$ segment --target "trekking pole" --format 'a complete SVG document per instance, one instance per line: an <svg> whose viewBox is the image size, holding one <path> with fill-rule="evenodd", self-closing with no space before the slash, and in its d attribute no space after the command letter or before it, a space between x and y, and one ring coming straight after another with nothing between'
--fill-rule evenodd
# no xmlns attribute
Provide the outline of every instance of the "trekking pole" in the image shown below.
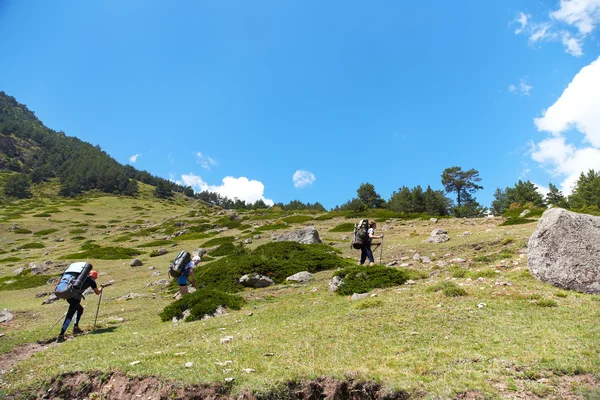
<svg viewBox="0 0 600 400"><path fill-rule="evenodd" d="M103 290L102 290L99 296L99 299L97 309L96 316L95 314L95 319L93 327L92 333L95 332L95 329L98 315L100 304L102 298Z"/></svg>
<svg viewBox="0 0 600 400"><path fill-rule="evenodd" d="M67 312L66 312L59 317L59 318L53 325L43 336L46 336L58 323L58 322L66 316Z"/></svg>
<svg viewBox="0 0 600 400"><path fill-rule="evenodd" d="M380 257L379 264L381 264L382 255L383 247L383 242L384 236L382 233L381 237L380 250Z"/></svg>

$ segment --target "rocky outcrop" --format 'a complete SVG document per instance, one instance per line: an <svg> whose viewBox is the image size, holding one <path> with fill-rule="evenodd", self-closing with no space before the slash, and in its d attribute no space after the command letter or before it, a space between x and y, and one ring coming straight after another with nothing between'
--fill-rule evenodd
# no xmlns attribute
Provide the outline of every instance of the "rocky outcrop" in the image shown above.
<svg viewBox="0 0 600 400"><path fill-rule="evenodd" d="M542 281L547 282L555 286L587 293L600 294L600 217L575 213L559 208L552 208L544 212L529 240L528 247L528 267L532 274Z"/></svg>
<svg viewBox="0 0 600 400"><path fill-rule="evenodd" d="M303 283L311 280L315 278L314 277L310 272L306 271L302 271L295 274L286 278L286 281L298 282Z"/></svg>
<svg viewBox="0 0 600 400"><path fill-rule="evenodd" d="M277 242L284 241L292 241L304 244L322 243L317 230L312 226L306 228L285 234L277 237L276 240Z"/></svg>
<svg viewBox="0 0 600 400"><path fill-rule="evenodd" d="M447 233L447 231L441 228L436 228L438 229L435 229L431 232L430 237L423 241L423 242L430 243L442 243L450 240L450 238Z"/></svg>
<svg viewBox="0 0 600 400"><path fill-rule="evenodd" d="M257 273L248 274L243 276L239 279L239 283L246 287L257 288L261 288L270 286L274 284L274 281L270 278L266 276L261 275Z"/></svg>

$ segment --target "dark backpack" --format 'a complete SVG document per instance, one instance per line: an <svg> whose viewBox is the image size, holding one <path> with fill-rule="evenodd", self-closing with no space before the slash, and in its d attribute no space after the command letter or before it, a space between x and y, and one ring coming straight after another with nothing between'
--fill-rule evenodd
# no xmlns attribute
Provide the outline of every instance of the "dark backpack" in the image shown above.
<svg viewBox="0 0 600 400"><path fill-rule="evenodd" d="M363 219L355 226L354 231L354 235L352 243L352 247L355 249L359 249L365 245L369 241L368 235L369 223L368 219Z"/></svg>
<svg viewBox="0 0 600 400"><path fill-rule="evenodd" d="M174 278L180 277L188 263L192 260L189 252L185 251L181 251L174 260L171 264L169 268L169 275Z"/></svg>
<svg viewBox="0 0 600 400"><path fill-rule="evenodd" d="M82 288L89 274L92 269L92 265L86 262L77 262L71 264L65 271L61 277L54 290L54 294L61 299L79 298L83 297L83 292Z"/></svg>

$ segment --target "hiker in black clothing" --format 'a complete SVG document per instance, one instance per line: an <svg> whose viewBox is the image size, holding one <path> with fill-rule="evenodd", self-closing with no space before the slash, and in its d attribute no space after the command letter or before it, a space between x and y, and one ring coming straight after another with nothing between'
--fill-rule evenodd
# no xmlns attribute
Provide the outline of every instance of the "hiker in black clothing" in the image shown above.
<svg viewBox="0 0 600 400"><path fill-rule="evenodd" d="M73 334L80 334L84 332L79 327L79 322L85 308L81 304L81 297L77 296L76 297L67 299L66 300L69 304L69 308L59 335L56 341L60 343L65 341L64 335L69 326L74 315L75 315ZM100 295L104 287L98 287L95 281L98 277L98 271L92 270L84 282L81 288L81 294L88 288L91 287L96 295Z"/></svg>
<svg viewBox="0 0 600 400"><path fill-rule="evenodd" d="M382 238L382 235L378 236L375 235L374 230L376 229L377 225L375 221L370 221L369 225L368 234L368 238L365 242L361 249L361 255L359 265L363 265L367 258L369 259L370 263L369 265L372 266L374 265L374 258L373 253L371 247L373 237L374 238Z"/></svg>

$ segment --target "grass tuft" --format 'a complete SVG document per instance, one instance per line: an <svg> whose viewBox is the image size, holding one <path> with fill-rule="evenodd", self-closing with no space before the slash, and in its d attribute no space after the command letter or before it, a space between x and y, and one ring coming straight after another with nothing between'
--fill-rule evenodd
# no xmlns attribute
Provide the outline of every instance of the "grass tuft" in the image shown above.
<svg viewBox="0 0 600 400"><path fill-rule="evenodd" d="M406 282L409 278L404 270L377 265L373 266L353 266L337 271L334 275L342 278L342 282L339 286L336 292L341 295L350 295L354 293L366 293L376 288L382 288L401 285Z"/></svg>
<svg viewBox="0 0 600 400"><path fill-rule="evenodd" d="M453 297L466 296L467 294L466 290L457 285L453 282L443 281L426 289L430 292L435 292L442 291L445 296L449 297Z"/></svg>
<svg viewBox="0 0 600 400"><path fill-rule="evenodd" d="M201 289L186 295L164 308L160 315L161 321L170 321L175 317L181 320L184 311L189 310L190 314L186 317L185 322L199 320L206 315L212 315L220 305L230 309L239 310L245 301L242 297L226 293L221 291L208 289Z"/></svg>

